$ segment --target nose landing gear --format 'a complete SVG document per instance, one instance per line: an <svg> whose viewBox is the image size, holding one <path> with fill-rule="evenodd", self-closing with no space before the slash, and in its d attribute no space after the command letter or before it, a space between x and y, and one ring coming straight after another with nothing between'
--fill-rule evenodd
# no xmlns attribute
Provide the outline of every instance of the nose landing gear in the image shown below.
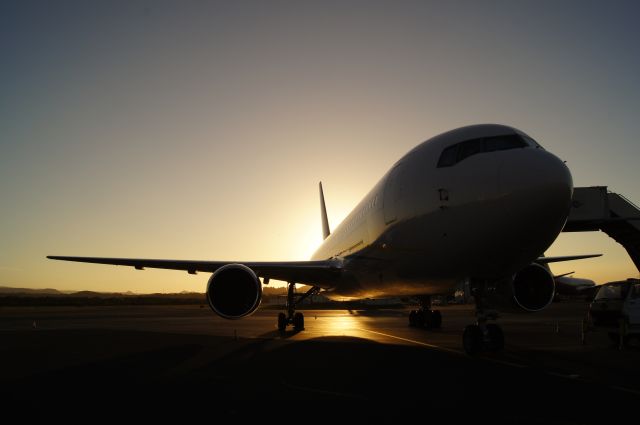
<svg viewBox="0 0 640 425"><path fill-rule="evenodd" d="M442 317L440 311L431 309L431 296L419 296L420 309L411 311L409 315L409 325L413 327L422 327L428 329L437 329L441 328L442 322Z"/></svg>
<svg viewBox="0 0 640 425"><path fill-rule="evenodd" d="M491 319L495 320L498 316L496 312L492 311L485 311L483 303L484 285L480 284L473 289L476 306L476 313L477 323L466 326L463 335L463 346L467 354L474 355L484 351L501 351L504 347L504 335L500 326L494 323L486 323Z"/></svg>

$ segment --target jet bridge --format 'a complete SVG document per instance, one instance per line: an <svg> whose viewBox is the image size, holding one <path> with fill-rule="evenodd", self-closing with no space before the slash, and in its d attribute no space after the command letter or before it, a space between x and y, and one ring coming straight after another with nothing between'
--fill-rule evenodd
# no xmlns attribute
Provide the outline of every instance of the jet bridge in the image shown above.
<svg viewBox="0 0 640 425"><path fill-rule="evenodd" d="M640 208L622 195L608 191L606 186L598 186L594 187L574 187L574 191L571 212L562 232L602 231L622 245L628 253L636 267L640 272Z"/></svg>

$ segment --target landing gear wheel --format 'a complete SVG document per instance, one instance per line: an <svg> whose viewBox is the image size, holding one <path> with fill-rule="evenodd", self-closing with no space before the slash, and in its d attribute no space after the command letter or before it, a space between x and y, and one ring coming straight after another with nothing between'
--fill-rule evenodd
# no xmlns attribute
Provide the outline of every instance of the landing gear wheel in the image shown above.
<svg viewBox="0 0 640 425"><path fill-rule="evenodd" d="M294 330L296 331L300 331L304 330L304 318L303 313L299 312L296 312L293 319Z"/></svg>
<svg viewBox="0 0 640 425"><path fill-rule="evenodd" d="M415 310L411 310L411 311L409 314L409 326L414 327L418 326L417 325L417 321L416 317L417 315L417 311Z"/></svg>
<svg viewBox="0 0 640 425"><path fill-rule="evenodd" d="M278 327L279 331L283 332L286 330L287 322L287 318L285 314L281 312L281 313L278 314Z"/></svg>
<svg viewBox="0 0 640 425"><path fill-rule="evenodd" d="M477 354L482 351L483 345L483 334L478 325L468 325L465 329L463 335L463 345L465 350L467 354L472 355Z"/></svg>
<svg viewBox="0 0 640 425"><path fill-rule="evenodd" d="M504 335L501 327L496 324L491 323L486 325L487 333L487 340L488 338L487 348L492 351L499 351L504 349Z"/></svg>

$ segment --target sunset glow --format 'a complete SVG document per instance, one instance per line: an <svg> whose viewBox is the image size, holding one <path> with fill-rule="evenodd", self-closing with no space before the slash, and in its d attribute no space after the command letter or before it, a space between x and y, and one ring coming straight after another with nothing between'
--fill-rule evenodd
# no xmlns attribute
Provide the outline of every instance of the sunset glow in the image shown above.
<svg viewBox="0 0 640 425"><path fill-rule="evenodd" d="M0 8L0 92L0 235L0 286L78 290L152 292L204 291L208 276L156 270L136 271L129 268L46 261L45 255L68 255L246 261L307 260L322 240L317 184L323 182L331 229L335 227L400 157L425 139L458 126L486 122L507 124L522 129L565 161L572 172L575 186L604 185L640 204L637 103L640 95L637 13L607 4L505 3L496 9L472 2L439 3L425 2L96 2L71 1L60 4L17 2ZM546 255L604 253L602 258L554 265L556 274L570 271L599 283L639 275L623 248L603 233L562 234Z"/></svg>

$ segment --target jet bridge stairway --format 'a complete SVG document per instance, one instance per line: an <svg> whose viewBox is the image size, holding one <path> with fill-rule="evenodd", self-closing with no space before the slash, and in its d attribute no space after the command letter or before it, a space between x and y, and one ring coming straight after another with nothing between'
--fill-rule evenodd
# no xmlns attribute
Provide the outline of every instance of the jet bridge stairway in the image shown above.
<svg viewBox="0 0 640 425"><path fill-rule="evenodd" d="M607 191L607 187L598 186L596 187L582 187L574 188L574 193L571 211L563 232L595 231L601 230L619 243L625 248L636 267L640 272L640 208L634 204L622 195Z"/></svg>

